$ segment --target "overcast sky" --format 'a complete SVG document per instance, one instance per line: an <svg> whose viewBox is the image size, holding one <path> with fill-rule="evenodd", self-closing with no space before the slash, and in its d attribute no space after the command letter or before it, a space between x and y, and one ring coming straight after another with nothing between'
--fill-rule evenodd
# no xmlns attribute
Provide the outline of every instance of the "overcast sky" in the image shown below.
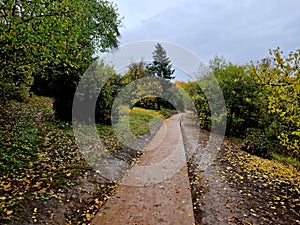
<svg viewBox="0 0 300 225"><path fill-rule="evenodd" d="M188 0L111 0L118 5L120 15L124 17L120 40L121 44L138 41L147 40L158 40L176 43L181 45L193 51L206 63L216 54L222 55L228 60L234 63L243 64L261 59L268 55L268 49L274 49L279 46L286 54L300 48L300 0Z"/></svg>

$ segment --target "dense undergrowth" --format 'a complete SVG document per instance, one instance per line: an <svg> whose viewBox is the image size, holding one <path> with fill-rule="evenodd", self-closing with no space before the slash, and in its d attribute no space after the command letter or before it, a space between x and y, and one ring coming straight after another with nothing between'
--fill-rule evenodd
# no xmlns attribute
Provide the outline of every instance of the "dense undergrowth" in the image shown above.
<svg viewBox="0 0 300 225"><path fill-rule="evenodd" d="M57 195L56 191L64 185L66 185L70 179L77 171L88 167L78 151L74 142L70 124L57 122L53 119L52 100L48 98L34 97L28 103L10 102L2 107L0 115L1 149L0 158L1 162L0 167L1 171L0 184L0 195L1 199L0 210L0 217L2 221L10 220L18 210L20 206L29 200L34 199L46 200Z"/></svg>
<svg viewBox="0 0 300 225"><path fill-rule="evenodd" d="M19 219L22 215L23 207L30 201L39 201L46 202L52 199L57 199L69 204L67 199L66 188L73 189L80 174L91 174L91 169L78 149L75 142L71 124L55 121L52 106L53 99L43 97L33 96L28 103L12 101L0 107L0 200L0 223L6 223ZM135 108L130 115L130 126L137 136L149 132L149 127L148 123L154 118L161 118L162 116L158 113L153 111ZM99 135L107 148L111 152L115 152L121 149L122 145L115 135L111 126L102 124L97 125ZM71 222L78 224L84 223L90 221L98 208L92 207L91 204L96 204L94 200L91 202L81 202L76 204L81 206L80 211L83 216L79 216L69 215ZM96 201L99 207L100 207L116 184L108 181L102 180L102 182L96 181L97 191L98 196ZM38 223L37 208L34 208L31 220ZM92 214L91 207L95 210ZM145 123L145 127L140 125Z"/></svg>

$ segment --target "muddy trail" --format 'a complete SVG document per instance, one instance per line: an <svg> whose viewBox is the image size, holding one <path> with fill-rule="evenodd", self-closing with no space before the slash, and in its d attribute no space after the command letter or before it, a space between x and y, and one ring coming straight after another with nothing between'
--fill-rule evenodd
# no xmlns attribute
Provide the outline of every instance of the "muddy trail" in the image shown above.
<svg viewBox="0 0 300 225"><path fill-rule="evenodd" d="M189 224L203 225L228 224L244 225L248 224L274 224L293 225L299 224L300 216L299 183L300 173L296 168L273 161L260 158L249 154L241 150L239 145L232 141L225 138L221 146L212 142L208 142L209 138L220 139L206 131L199 129L194 116L190 112L172 117L173 123L169 128L166 136L159 131L150 144L150 150L145 150L137 165L154 165L156 169L134 170L135 166L114 194L95 217L92 224ZM181 132L184 149L184 154L178 152L170 165L163 160L176 151L174 143L178 145L178 136ZM171 167L175 168L176 174L161 179L165 169ZM188 170L189 182L184 178L187 176L186 165ZM174 123L180 116L180 123ZM163 124L170 124L170 120ZM164 143L159 149L162 140ZM177 165L174 161L181 162ZM218 148L212 151L213 147Z"/></svg>
<svg viewBox="0 0 300 225"><path fill-rule="evenodd" d="M189 173L196 225L213 225L217 224L221 225L234 224L240 225L253 224L272 224L293 225L300 224L300 175L299 170L292 166L284 165L274 161L260 158L249 154L241 150L239 144L225 138L221 147L215 159L208 164L207 168L203 169L203 163L201 159L207 148L207 144L210 133L202 130L198 137L195 133L196 128L191 119L192 115L185 115L183 122L184 126L183 131L183 135L185 139L186 150L188 151L191 143L198 141L199 147L192 154L188 161Z"/></svg>

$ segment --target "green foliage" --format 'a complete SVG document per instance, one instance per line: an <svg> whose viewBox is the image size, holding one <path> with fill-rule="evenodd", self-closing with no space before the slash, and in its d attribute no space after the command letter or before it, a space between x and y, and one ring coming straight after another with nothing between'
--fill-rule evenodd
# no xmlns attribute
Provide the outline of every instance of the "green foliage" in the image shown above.
<svg viewBox="0 0 300 225"><path fill-rule="evenodd" d="M255 82L246 66L240 66L234 65L230 63L224 68L213 72L217 79L222 90L225 99L227 111L227 129L226 134L234 136L243 136L246 129L253 127L259 127L262 120L265 120L264 116L265 116L264 108L266 108L262 105L266 103L263 100L260 95L264 90L257 84Z"/></svg>
<svg viewBox="0 0 300 225"><path fill-rule="evenodd" d="M109 66L105 66L103 62L102 61L98 67L98 73L101 77L104 73L105 74L109 76L109 78L102 88L98 97L96 105L96 110L95 114L96 120L97 123L101 122L102 123L111 123L110 118L112 106L115 98L116 97L119 90L122 86L121 80L121 76L117 74L115 70L111 67ZM97 89L97 87L94 88Z"/></svg>
<svg viewBox="0 0 300 225"><path fill-rule="evenodd" d="M127 92L131 94L127 96L123 96L123 98L127 98L128 104L133 104L138 107L141 107L150 109L154 109L156 105L156 98L152 96L146 96L145 98L144 93L148 93L150 85L151 86L157 87L159 86L158 82L156 82L150 78L151 79L146 79L150 82L148 83L137 83L133 85L128 87L129 88ZM138 62L135 62L131 63L128 67L128 71L123 75L122 80L122 84L125 86L133 82L136 82L138 79L150 77L150 74L146 63L142 61Z"/></svg>
<svg viewBox="0 0 300 225"><path fill-rule="evenodd" d="M155 49L153 53L153 62L149 64L147 68L148 68L150 74L153 76L159 77L168 80L168 81L175 78L171 75L173 75L175 71L172 67L170 59L167 57L167 53L166 51L160 43L155 44ZM161 106L162 106L166 108L173 108L173 106L167 101L165 99L157 98L156 101L157 108L159 111ZM172 96L172 94L177 94L171 91L171 85L169 85L163 84L163 92L167 95Z"/></svg>
<svg viewBox="0 0 300 225"><path fill-rule="evenodd" d="M219 71L226 68L228 66L228 62L226 60L223 55L220 56L216 54L210 61L209 59L209 69L211 69L213 71Z"/></svg>
<svg viewBox="0 0 300 225"><path fill-rule="evenodd" d="M125 103L132 107L134 106L146 108L151 109L160 109L161 105L168 108L174 108L166 99L172 101L175 106L179 105L182 97L176 88L177 87L168 81L160 77L152 76L149 69L148 65L142 61L137 63L133 63L129 65L129 69L122 78L122 84L126 85L126 92L123 93L122 97L125 105ZM155 96L160 96L163 94L165 99Z"/></svg>
<svg viewBox="0 0 300 225"><path fill-rule="evenodd" d="M76 1L66 0L53 2L49 0L43 1L35 0L30 2L22 0L18 1L7 0L0 3L1 16L0 21L1 24L0 29L0 75L1 99L16 99L21 100L28 96L28 92L33 81L33 77L38 77L33 90L37 90L39 84L50 83L54 89L48 91L54 96L56 100L54 105L59 119L66 120L70 120L71 104L76 85L80 77L92 61L92 56L95 51L104 51L117 45L118 28L120 21L114 5L109 2L104 0L100 1Z"/></svg>
<svg viewBox="0 0 300 225"><path fill-rule="evenodd" d="M263 132L262 130L253 128L248 128L246 131L246 135L244 141L244 145L243 143L242 149L252 154L262 157L266 158L270 158L271 156L271 151L273 150L273 146L272 143Z"/></svg>
<svg viewBox="0 0 300 225"><path fill-rule="evenodd" d="M179 85L184 89L184 90L190 97L198 113L200 127L204 129L210 129L211 122L210 115L210 111L208 103L206 98L203 92L197 82L192 82L191 81L184 83L184 82ZM187 108L191 110L193 106L187 106Z"/></svg>
<svg viewBox="0 0 300 225"><path fill-rule="evenodd" d="M116 72L112 66L105 65L102 60L98 60L91 65L86 72L85 75L81 80L77 90L76 91L76 98L74 98L74 107L77 107L73 114L73 119L86 124L90 124L95 122L110 123L110 119L111 109L116 96L121 86L121 77Z"/></svg>
<svg viewBox="0 0 300 225"><path fill-rule="evenodd" d="M176 86L170 83L169 80L174 78L170 76L174 73L170 61L167 57L166 52L160 44L158 43L154 52L153 53L153 62L148 65L144 61L139 62L135 62L131 63L128 67L128 71L123 75L122 80L122 84L126 85L126 91L127 95L123 95L122 97L127 104L145 108L152 109L157 108L159 111L161 106L167 108L174 109L174 107L178 108L179 110L183 110L184 108L182 100L182 96ZM163 94L165 99L155 96L161 96ZM174 105L174 106L170 103L171 101ZM169 101L165 100L168 99Z"/></svg>
<svg viewBox="0 0 300 225"><path fill-rule="evenodd" d="M72 186L75 176L82 174L87 175L90 168L86 163L76 145L71 125L63 122L58 122L54 120L54 113L52 109L53 100L48 98L33 96L28 103L10 101L0 108L0 173L0 223L3 224L10 220L16 220L17 213L21 209L23 205L28 205L28 201L36 200L45 201L49 199L57 199L64 202L69 201L70 196L65 194L66 186ZM113 134L112 126L102 125L99 131L99 134L109 150L114 152L120 149L121 145ZM104 196L97 194L97 199L103 201ZM84 201L80 206L84 208L87 202ZM31 220L31 216L25 219ZM103 183L103 187L108 186Z"/></svg>
<svg viewBox="0 0 300 225"><path fill-rule="evenodd" d="M138 107L133 107L135 108L130 109L125 105L119 107L120 113L119 111L119 116L118 121L113 125L118 129L114 131L117 133L113 135L122 135L122 141L126 142L127 141L131 141L127 143L130 143L141 135L143 135L149 133L152 126L159 122L163 117L160 113L155 110L146 109ZM132 134L132 136L128 131L130 130ZM100 124L99 124L98 126L104 126ZM113 142L116 143L116 141Z"/></svg>
<svg viewBox="0 0 300 225"><path fill-rule="evenodd" d="M273 129L281 145L281 153L294 157L299 159L300 153L299 154L300 144L300 112L299 108L300 106L299 102L300 92L300 74L299 69L300 53L300 49L295 52L292 52L287 56L283 58L282 53L279 48L270 52L271 57L262 61L256 65L252 65L252 70L258 84L264 87L269 92L268 99L268 112L273 119L276 126L276 131Z"/></svg>
<svg viewBox="0 0 300 225"><path fill-rule="evenodd" d="M184 95L180 89L176 84L169 82L162 82L163 88L163 93L164 99L158 99L157 104L162 104L160 105L164 108L166 108L171 110L184 111ZM159 106L158 109L160 109Z"/></svg>
<svg viewBox="0 0 300 225"><path fill-rule="evenodd" d="M185 110L195 110L195 108L191 99L191 96L185 90L183 87L186 83L182 81L175 81L175 83L177 90L179 96L180 94L180 101L178 103L176 108L183 112Z"/></svg>
<svg viewBox="0 0 300 225"><path fill-rule="evenodd" d="M163 108L158 112L163 115L164 118L168 118L177 113L179 113L177 111L173 109L174 110L171 109Z"/></svg>
<svg viewBox="0 0 300 225"><path fill-rule="evenodd" d="M176 71L172 68L171 62L167 56L166 50L163 47L160 43L158 43L155 45L155 49L153 53L153 61L149 66L148 68L151 75L161 77L168 80L174 79L175 78L171 75Z"/></svg>
<svg viewBox="0 0 300 225"><path fill-rule="evenodd" d="M139 100L139 101L135 103L134 107L141 107L147 109L156 109L157 107L157 98L152 96L148 96L148 97L143 98Z"/></svg>
<svg viewBox="0 0 300 225"><path fill-rule="evenodd" d="M197 112L198 112L199 124L201 128L210 130L212 128L211 126L212 122L216 128L224 125L224 121L225 115L222 109L223 109L222 102L215 100L221 97L219 91L215 88L216 84L216 80L209 76L203 76L200 80L192 82L188 82L182 85L183 89L189 94ZM211 108L213 108L215 112L211 113Z"/></svg>
<svg viewBox="0 0 300 225"><path fill-rule="evenodd" d="M2 174L8 171L13 171L16 169L21 169L37 158L37 149L42 141L41 133L37 126L38 121L42 117L48 117L51 112L50 108L46 107L46 110L40 105L38 99L33 98L29 104L23 104L13 101L0 106L0 115L0 173Z"/></svg>
<svg viewBox="0 0 300 225"><path fill-rule="evenodd" d="M135 62L131 63L128 67L128 71L123 75L122 80L122 84L127 85L141 78L150 76L149 69L148 71L147 64L143 61L139 61L141 62Z"/></svg>
<svg viewBox="0 0 300 225"><path fill-rule="evenodd" d="M225 101L227 112L226 134L232 136L239 137L243 137L247 128L255 127L256 128L262 127L268 120L265 108L266 103L263 90L260 85L257 84L252 77L247 66L241 66L225 63L223 58L220 59L216 58L210 62L210 67L214 69L212 72L222 90ZM218 95L214 86L216 85L214 80L209 76L205 76L196 82L189 82L181 86L185 89L191 97L198 112L199 121L201 128L210 129L212 120L217 126L224 120L225 114L213 112L214 114L211 113L209 102L213 102L215 109L217 110L222 107L213 99ZM200 89L199 83L202 85Z"/></svg>
<svg viewBox="0 0 300 225"><path fill-rule="evenodd" d="M272 153L272 159L273 159L280 162L285 164L287 165L291 165L299 169L298 170L300 169L300 161L296 159L292 158L288 156L276 153Z"/></svg>
<svg viewBox="0 0 300 225"><path fill-rule="evenodd" d="M300 49L283 58L281 50L277 49L273 51L270 51L271 57L251 66L240 66L227 63L223 57L216 56L211 62L210 67L222 90L225 99L227 111L227 135L245 139L245 150L257 155L266 157L270 157L271 153L278 153L287 155L293 158L299 159L300 121L299 99L300 87L299 71ZM190 95L198 112L201 127L209 130L211 122L214 118L209 109L209 101L204 94L208 96L214 96L213 90L208 89L205 87L212 87L211 82L208 78L204 77L199 81L202 85L200 90L196 82L189 82L181 85Z"/></svg>

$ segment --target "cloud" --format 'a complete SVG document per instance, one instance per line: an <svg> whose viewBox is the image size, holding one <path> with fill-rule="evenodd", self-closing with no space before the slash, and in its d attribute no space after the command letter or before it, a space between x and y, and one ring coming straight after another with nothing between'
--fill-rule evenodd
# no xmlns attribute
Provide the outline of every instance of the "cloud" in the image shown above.
<svg viewBox="0 0 300 225"><path fill-rule="evenodd" d="M206 62L217 53L223 55L229 60L235 63L247 63L251 60L258 60L264 57L268 54L268 49L280 46L283 50L288 52L296 50L300 45L300 14L297 12L300 7L300 1L296 0L288 0L284 2L277 0L242 0L238 1L234 0L207 0L203 1L189 0L176 1L176 5L172 0L164 1L145 1L130 0L119 4L121 14L124 11L124 17L129 17L125 21L125 26L121 31L122 37L121 42L124 43L143 40L157 40L173 42L184 46L197 53Z"/></svg>
<svg viewBox="0 0 300 225"><path fill-rule="evenodd" d="M113 1L118 4L117 5L119 9L121 16L124 16L125 26L126 29L129 29L133 27L138 26L144 21L146 21L163 11L172 7L176 8L177 5L186 0L180 0L175 2L175 4L173 0L163 0L165 1L157 0L148 1L132 0L116 0L118 1Z"/></svg>

